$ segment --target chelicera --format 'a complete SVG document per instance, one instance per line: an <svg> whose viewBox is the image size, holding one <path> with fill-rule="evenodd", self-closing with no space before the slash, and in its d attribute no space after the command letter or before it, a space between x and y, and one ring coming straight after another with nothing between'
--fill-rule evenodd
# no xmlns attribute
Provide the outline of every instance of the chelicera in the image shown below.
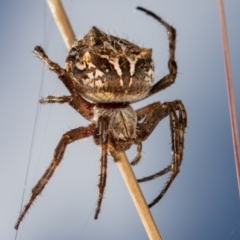
<svg viewBox="0 0 240 240"><path fill-rule="evenodd" d="M152 208L163 196L179 172L183 155L185 130L187 123L187 116L185 108L180 100L162 103L156 102L135 111L130 104L139 101L167 88L175 81L177 74L177 64L175 60L176 30L161 18L152 12L141 7L136 8L153 17L166 28L169 44L169 56L168 65L169 73L154 84L154 66L152 58L152 49L142 48L128 41L105 33L94 27L81 39L75 42L67 55L65 68L61 68L58 64L51 61L40 46L35 47L34 52L50 69L56 73L62 82L70 92L70 96L48 96L40 100L41 103L67 103L91 123L85 127L80 127L67 132L63 135L56 148L52 162L33 189L30 198L20 214L15 226L16 230L20 223L37 196L41 193L61 161L68 144L80 139L93 136L94 142L101 148L100 161L100 170L98 186L99 190L97 205L94 218L98 218L107 178L107 157L110 144L117 150L125 151L134 144L138 145L136 157L131 163L133 165L137 164L141 158L142 142L146 140L160 121L169 115L172 146L172 159L170 164L164 169L150 176L137 180L141 182L151 180L170 172L170 177L160 193L148 206Z"/></svg>

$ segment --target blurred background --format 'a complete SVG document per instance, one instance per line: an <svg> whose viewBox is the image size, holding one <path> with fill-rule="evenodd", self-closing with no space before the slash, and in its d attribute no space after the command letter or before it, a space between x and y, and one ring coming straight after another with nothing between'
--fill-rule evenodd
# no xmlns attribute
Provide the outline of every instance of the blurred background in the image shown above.
<svg viewBox="0 0 240 240"><path fill-rule="evenodd" d="M167 73L168 47L166 30L156 21L142 12L135 10L136 6L142 6L153 11L175 27L178 33L176 56L179 72L175 84L150 98L132 105L137 109L155 101L170 101L181 98L187 110L189 122L187 130L184 157L180 173L164 197L151 211L164 240L180 239L185 240L240 240L240 209L229 117L221 36L217 1L165 0L152 0L112 1L108 0L92 1L63 0L62 2L77 37L82 38L93 25L110 34L121 37L141 46L152 48L156 72L155 82ZM0 123L0 239L13 240L16 232L14 226L20 211L23 192L25 188L24 201L25 205L33 187L51 161L55 147L63 134L71 129L89 124L86 120L67 105L39 105L38 100L44 96L69 94L54 73L50 72L31 50L37 45L41 45L52 60L64 66L67 50L45 1L33 1L27 0L17 1L9 0L0 2L0 34L1 38L0 51ZM141 240L148 238L118 169L110 155L108 161L108 179L101 211L97 222L93 217L98 192L99 150L94 144L91 137L69 145L60 166L21 224L17 236L17 240L64 239L84 240L99 239L137 239ZM141 162L133 169L137 177L147 176L167 166L171 159L169 121L168 117L160 123L152 134L143 144L143 154ZM227 24L231 63L239 125L240 121L240 67L240 45L239 16L240 4L238 0L224 1ZM140 185L148 203L158 195L167 178L163 177ZM127 153L130 160L134 157L136 149L134 145ZM25 187L25 178L28 166L29 170Z"/></svg>

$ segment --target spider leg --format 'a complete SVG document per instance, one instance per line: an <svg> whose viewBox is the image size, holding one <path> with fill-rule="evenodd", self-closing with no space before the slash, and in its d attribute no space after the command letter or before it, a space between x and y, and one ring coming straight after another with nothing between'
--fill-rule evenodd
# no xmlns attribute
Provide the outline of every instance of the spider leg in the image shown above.
<svg viewBox="0 0 240 240"><path fill-rule="evenodd" d="M168 74L161 79L155 84L152 87L148 96L146 97L148 97L166 88L175 82L175 81L177 74L177 64L175 60L176 37L176 32L175 28L170 25L166 22L163 19L152 12L148 10L141 7L137 7L138 10L142 11L156 19L159 22L164 26L167 30L169 45L169 57L168 64L169 74Z"/></svg>
<svg viewBox="0 0 240 240"><path fill-rule="evenodd" d="M147 177L146 177L139 179L138 178L138 182L143 182L152 180L158 177L162 176L171 171L171 164L164 169L159 172L158 172Z"/></svg>
<svg viewBox="0 0 240 240"><path fill-rule="evenodd" d="M58 103L63 104L61 103L66 103L70 104L73 100L73 97L71 96L63 96L47 95L49 96L40 99L39 101L41 104L50 103Z"/></svg>
<svg viewBox="0 0 240 240"><path fill-rule="evenodd" d="M139 121L140 121L147 117L153 110L153 109L158 108L160 108L158 107L162 104L160 102L157 102L150 104L137 110L136 111L137 116L138 120Z"/></svg>
<svg viewBox="0 0 240 240"><path fill-rule="evenodd" d="M67 103L72 107L79 113L86 118L86 119L91 120L93 116L93 114L92 109L94 105L93 103L89 110L88 107L89 106L84 106L83 102L77 98L72 96L56 96L50 95L44 98L40 99L40 103L42 104L49 103L58 103L62 104L63 103Z"/></svg>
<svg viewBox="0 0 240 240"><path fill-rule="evenodd" d="M140 140L144 141L151 133L159 122L164 118L169 115L170 121L170 125L172 145L172 159L171 164L164 169L152 175L138 180L138 182L142 182L150 180L163 175L169 172L172 172L169 179L160 193L148 206L151 207L157 203L164 195L177 175L179 173L183 155L184 143L184 139L185 129L187 125L187 116L186 111L184 106L180 100L176 100L172 102L166 102L162 104L158 102L145 107L145 108L138 110L138 113L149 112L142 124L140 126L140 131L138 135Z"/></svg>
<svg viewBox="0 0 240 240"><path fill-rule="evenodd" d="M106 117L99 117L97 126L96 131L94 135L95 141L101 148L100 163L100 170L98 184L99 191L96 209L95 212L94 219L97 219L100 212L101 206L102 201L106 184L107 174L107 163L108 143L108 132L107 134L108 128L108 118Z"/></svg>
<svg viewBox="0 0 240 240"><path fill-rule="evenodd" d="M163 105L164 107L166 103L162 104L159 102L155 102L136 111L138 119L143 120L142 123L138 123L138 128L139 130L137 134L138 136L138 141L145 141L155 128L160 121L167 116L168 116L168 111L164 110Z"/></svg>
<svg viewBox="0 0 240 240"><path fill-rule="evenodd" d="M70 92L72 94L73 98L70 105L75 109L82 115L88 119L91 118L92 114L93 106L94 108L95 104L89 102L84 99L76 89L74 77L73 79L66 70L62 68L56 63L52 62L41 47L37 45L34 49L34 53L47 65L49 69L53 71L57 74L59 78L67 88Z"/></svg>
<svg viewBox="0 0 240 240"><path fill-rule="evenodd" d="M159 103L157 102L155 103L153 103L140 109L136 110L136 112L138 120L139 121L143 120L148 115L150 111L156 107L158 107ZM130 164L132 165L136 165L140 160L141 159L142 147L142 142L138 142L136 143L137 145L137 150L135 158L131 162Z"/></svg>
<svg viewBox="0 0 240 240"><path fill-rule="evenodd" d="M90 124L89 126L85 127L80 127L72 130L68 132L63 135L55 150L54 156L52 161L47 169L41 178L37 183L33 189L29 199L27 203L24 207L18 218L18 219L15 225L15 229L18 229L20 223L29 209L36 198L42 191L49 180L52 176L57 167L60 163L63 157L67 145L77 140L93 135L94 130L95 128L95 124Z"/></svg>
<svg viewBox="0 0 240 240"><path fill-rule="evenodd" d="M132 160L130 164L133 165L135 165L139 162L141 158L142 148L142 142L138 142L137 145L137 150L135 158Z"/></svg>

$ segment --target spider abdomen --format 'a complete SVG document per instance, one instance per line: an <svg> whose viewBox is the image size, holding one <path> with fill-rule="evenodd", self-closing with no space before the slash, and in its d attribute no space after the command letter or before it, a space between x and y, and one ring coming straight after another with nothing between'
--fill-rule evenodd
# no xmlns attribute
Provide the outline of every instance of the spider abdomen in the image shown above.
<svg viewBox="0 0 240 240"><path fill-rule="evenodd" d="M95 27L94 26L84 38L76 42L70 51L66 61L66 68L73 79L79 92L87 98L95 102L103 103L110 102L132 102L137 101L147 96L152 85L154 76L154 67L152 57L152 49L140 48L140 47L123 39L106 34Z"/></svg>

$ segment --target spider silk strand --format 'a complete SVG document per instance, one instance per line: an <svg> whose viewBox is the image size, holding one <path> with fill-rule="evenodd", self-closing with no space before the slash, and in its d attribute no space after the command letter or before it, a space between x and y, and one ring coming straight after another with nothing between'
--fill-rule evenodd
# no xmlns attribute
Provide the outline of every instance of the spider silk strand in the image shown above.
<svg viewBox="0 0 240 240"><path fill-rule="evenodd" d="M234 96L232 77L231 71L230 58L228 44L227 33L225 16L224 9L224 5L222 0L218 0L219 13L220 17L220 21L222 36L223 49L224 57L225 68L226 78L227 91L228 95L228 100L230 116L231 128L233 143L233 147L235 160L237 179L239 194L239 198L240 196L240 147L238 135L238 129L236 111Z"/></svg>

